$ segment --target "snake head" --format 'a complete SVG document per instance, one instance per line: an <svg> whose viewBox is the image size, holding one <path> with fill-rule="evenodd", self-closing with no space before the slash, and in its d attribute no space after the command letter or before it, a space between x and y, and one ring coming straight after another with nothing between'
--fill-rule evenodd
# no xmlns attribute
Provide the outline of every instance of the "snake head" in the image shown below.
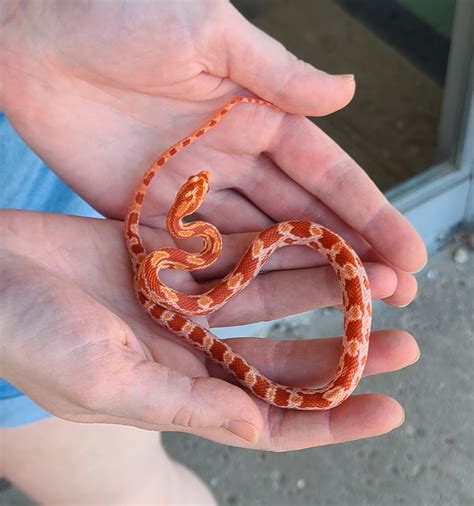
<svg viewBox="0 0 474 506"><path fill-rule="evenodd" d="M177 193L174 204L170 210L169 216L173 216L176 218L180 219L193 213L200 207L210 187L209 182L209 174L206 170L196 175L190 177Z"/></svg>
<svg viewBox="0 0 474 506"><path fill-rule="evenodd" d="M189 191L197 193L201 195L202 201L209 190L210 186L210 175L208 171L203 171L198 174L190 177L189 177L187 181L181 188L178 194L185 193L189 192Z"/></svg>

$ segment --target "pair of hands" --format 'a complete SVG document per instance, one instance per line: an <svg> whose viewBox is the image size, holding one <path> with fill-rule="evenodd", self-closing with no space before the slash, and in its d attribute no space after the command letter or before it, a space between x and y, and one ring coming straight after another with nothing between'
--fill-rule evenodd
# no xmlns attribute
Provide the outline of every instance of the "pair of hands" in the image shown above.
<svg viewBox="0 0 474 506"><path fill-rule="evenodd" d="M206 272L175 273L173 284L183 291L201 292L229 271L256 233L272 222L300 218L320 222L347 238L365 262L374 296L396 306L410 303L417 290L413 275L426 261L425 247L413 228L387 201L358 165L318 128L300 115L326 115L346 105L354 94L354 82L349 76L330 76L294 58L281 45L248 23L225 0L158 2L28 2L6 1L0 14L0 105L20 134L57 174L110 220L98 220L6 210L0 214L0 224L4 247L1 266L2 357L1 374L54 414L73 421L117 423L158 430L179 430L193 433L219 442L275 450L289 450L377 435L400 425L404 412L396 401L383 395L357 395L329 412L289 412L266 405L239 388L219 369L157 326L136 303L122 233L122 221L135 187L147 166L161 151L197 127L233 95L253 93L278 105L286 114L253 105L239 105L215 129L170 161L149 190L143 212L144 234L148 247L173 244L164 227L166 214L178 186L191 174L210 170L212 189L198 215L216 225L224 235L223 257ZM212 326L236 325L274 318L340 302L339 288L331 269L311 252L295 247L279 251L249 288L203 322ZM234 339L231 346L273 379L304 386L326 381L335 370L340 340L280 341ZM365 375L386 372L409 365L417 359L418 348L412 336L399 330L374 331Z"/></svg>

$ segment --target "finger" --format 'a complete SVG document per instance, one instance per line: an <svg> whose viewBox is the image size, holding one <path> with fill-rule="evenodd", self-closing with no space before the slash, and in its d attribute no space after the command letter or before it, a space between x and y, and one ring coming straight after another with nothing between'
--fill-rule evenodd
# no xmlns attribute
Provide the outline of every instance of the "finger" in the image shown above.
<svg viewBox="0 0 474 506"><path fill-rule="evenodd" d="M231 188L247 199L247 205L253 205L266 218L259 221L254 220L246 224L247 230L259 230L271 223L297 219L308 220L322 224L344 237L362 258L371 248L361 235L350 227L332 210L276 166L270 158L264 154L259 154L251 164L247 162L238 165L238 171L243 174L243 178L230 175L225 179ZM224 199L216 200L221 192L217 191L209 194L201 210L202 217L210 221L215 221L215 216L212 211L217 208L229 218L229 214L225 209L231 205ZM226 233L234 233L244 231L241 220L230 220L226 225ZM246 149L237 139L231 149ZM217 174L218 185L225 184L220 179L223 175ZM235 213L235 208L231 208L231 212Z"/></svg>
<svg viewBox="0 0 474 506"><path fill-rule="evenodd" d="M222 48L222 52L217 54L220 59L211 63L211 72L224 77L229 77L235 82L243 86L259 96L274 103L287 112L308 115L325 115L344 107L353 97L355 90L355 82L353 76L334 76L316 69L307 63L300 60L286 50L283 45L250 23L230 5L226 23L217 35L216 47Z"/></svg>
<svg viewBox="0 0 474 506"><path fill-rule="evenodd" d="M395 399L379 394L362 394L352 396L339 406L328 411L303 411L279 409L259 401L261 409L267 420L258 441L250 443L224 429L216 429L211 427L191 428L183 426L151 424L123 418L110 419L99 415L96 422L117 423L135 426L150 430L169 431L177 431L194 434L219 443L240 447L282 452L345 442L382 435L399 427L405 419L403 408Z"/></svg>
<svg viewBox="0 0 474 506"><path fill-rule="evenodd" d="M193 271L192 276L200 285L198 292L204 291L206 287L211 286L209 282L215 285L216 280L225 276L233 269L248 247L256 237L257 233L235 233L223 235L223 249L217 261L211 266L203 270ZM385 295L379 289L379 284L373 284L373 297L377 299L382 298L385 303L398 307L403 307L410 303L416 295L417 289L417 283L415 277L411 274L387 265L388 270L384 271L387 278L383 279ZM274 271L305 269L323 266L327 266L327 261L315 251L303 246L295 246L278 249L263 266L261 273L266 273ZM361 240L361 246L354 248L368 266L376 264L386 265L385 260ZM178 246L187 251L198 251L202 248L201 240L197 238L177 241ZM393 283L394 274L396 279L394 290L390 292L389 288Z"/></svg>
<svg viewBox="0 0 474 506"><path fill-rule="evenodd" d="M341 289L332 268L327 266L314 268L270 272L257 276L245 290L235 296L223 307L208 317L210 324L214 326L238 325L271 320L321 307L329 307L342 302ZM381 264L366 264L373 299L390 297L396 287L396 277L390 268ZM211 287L214 283L205 283L203 288Z"/></svg>
<svg viewBox="0 0 474 506"><path fill-rule="evenodd" d="M267 155L261 154L257 159L251 169L245 171L245 176L242 180L238 191L274 222L298 219L309 220L323 225L343 236L361 256L371 248L365 240L332 210L304 187L299 184L273 163Z"/></svg>
<svg viewBox="0 0 474 506"><path fill-rule="evenodd" d="M110 374L103 381L98 381L88 394L87 408L116 417L136 420L141 423L155 425L170 425L186 429L197 430L203 428L216 428L228 430L249 441L256 441L263 426L263 422L260 411L252 398L240 388L218 379L202 377L192 378L153 362L132 359L128 361L126 369L122 367L114 376L114 383L118 388L118 392L110 392Z"/></svg>
<svg viewBox="0 0 474 506"><path fill-rule="evenodd" d="M416 297L418 286L416 278L412 274L396 269L394 271L397 277L397 288L389 297L383 298L384 302L395 307L404 307L411 303Z"/></svg>
<svg viewBox="0 0 474 506"><path fill-rule="evenodd" d="M389 262L403 270L411 272L419 270L426 261L426 250L423 242L412 225L388 201L366 174L339 146L307 119L288 115L281 124L279 131L275 136L269 154L275 163L293 179L308 190L337 214L351 227L356 230Z"/></svg>
<svg viewBox="0 0 474 506"><path fill-rule="evenodd" d="M270 449L274 451L287 451L350 441L376 436L387 433L401 425L405 419L403 408L395 399L379 394L362 394L352 396L343 403L335 408L328 411L310 412L291 410L281 410L271 407L268 413L268 422L265 427L269 429L264 431L260 437L258 444L260 448Z"/></svg>
<svg viewBox="0 0 474 506"><path fill-rule="evenodd" d="M397 278L397 286L393 293L390 296L383 299L384 303L397 307L404 307L413 301L416 296L418 287L417 280L413 274L391 266ZM364 258L367 261L379 263L384 263L383 257L371 248L366 254Z"/></svg>
<svg viewBox="0 0 474 506"><path fill-rule="evenodd" d="M341 338L325 338L294 340L282 340L267 338L236 338L227 341L235 352L240 354L265 375L275 381L285 384L306 387L324 384L334 376L340 354ZM369 351L367 362L364 372L364 377L398 370L413 364L419 359L420 351L415 339L406 332L398 330L384 330L371 332ZM209 373L213 376L234 382L233 377L226 373L217 365L209 363L208 367Z"/></svg>

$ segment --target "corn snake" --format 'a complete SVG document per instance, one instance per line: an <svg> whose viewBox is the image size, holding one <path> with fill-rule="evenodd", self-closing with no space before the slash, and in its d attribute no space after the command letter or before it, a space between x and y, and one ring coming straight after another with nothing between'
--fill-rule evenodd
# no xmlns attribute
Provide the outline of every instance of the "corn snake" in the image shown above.
<svg viewBox="0 0 474 506"><path fill-rule="evenodd" d="M367 358L372 311L370 291L367 275L360 259L350 246L339 236L321 225L307 221L297 220L274 224L259 233L232 271L207 292L199 295L184 294L165 285L159 280L158 271L163 268L194 270L209 267L218 257L222 247L221 235L213 225L200 221L182 222L184 218L193 214L201 205L209 188L209 176L206 171L190 177L178 192L166 219L169 231L174 238L201 237L203 241L202 251L192 254L176 248L161 248L147 253L139 232L140 213L146 191L156 173L172 157L199 138L221 121L234 106L241 103L260 104L279 110L276 106L262 99L249 97L236 97L219 110L207 123L163 152L148 168L136 190L125 221L125 239L133 270L134 288L139 302L152 318L165 329L180 337L219 364L257 397L276 407L304 410L321 410L333 408L343 402L354 390L361 379ZM207 329L189 320L189 316L205 315L217 310L248 285L257 275L271 254L279 248L291 245L304 245L320 252L334 269L341 288L344 313L344 334L339 362L333 379L321 388L301 388L279 384L266 377Z"/></svg>

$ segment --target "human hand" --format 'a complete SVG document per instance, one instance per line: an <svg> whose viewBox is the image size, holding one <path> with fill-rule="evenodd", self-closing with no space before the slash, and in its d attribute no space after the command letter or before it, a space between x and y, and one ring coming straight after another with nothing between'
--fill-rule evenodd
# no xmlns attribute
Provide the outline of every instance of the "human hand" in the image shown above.
<svg viewBox="0 0 474 506"><path fill-rule="evenodd" d="M133 190L149 163L164 149L203 123L232 95L251 93L271 101L290 114L324 115L343 107L352 98L355 84L348 76L328 76L293 57L278 43L245 21L229 3L222 0L182 2L25 2L19 10L12 8L0 34L3 49L0 64L4 76L0 96L5 112L21 135L64 180L107 217L124 218ZM395 210L356 163L308 119L255 106L239 106L212 131L179 155L159 174L146 199L142 222L160 228L176 190L193 172L210 171L212 189L199 215L227 234L226 260L195 278L202 283L224 275L247 246L250 234L274 222L290 219L307 219L318 222L341 234L365 261L377 262L392 267L385 280L386 302L405 306L416 294L416 282L411 273L421 268L427 258L423 243L406 219ZM295 287L308 268L324 264L308 251L282 252L292 257L287 282ZM299 310L311 309L305 304Z"/></svg>
<svg viewBox="0 0 474 506"><path fill-rule="evenodd" d="M129 262L122 238L122 224L117 222L17 211L1 211L0 220L3 247L0 277L1 283L0 373L38 403L59 417L80 422L118 423L150 429L188 432L222 443L279 451L295 449L373 436L389 431L401 423L403 411L396 401L384 395L372 394L355 395L329 412L302 412L282 410L268 405L230 382L231 378L184 342L164 331L138 306L133 292ZM317 339L309 341L277 341L266 339L233 339L230 345L274 380L308 386L325 381L335 372L341 339ZM222 325L247 323L249 317L266 318L264 299L275 298L276 307L287 306L290 313L298 303L294 294L276 290L281 282L274 274L274 280L263 284L257 279L248 289L200 324ZM412 336L398 331L373 332L365 375L400 369L416 360L418 349ZM321 269L313 269L314 281L325 294L336 293L337 278L326 277ZM383 295L383 266L368 266L375 297ZM192 292L199 288L189 273L175 272L172 281L181 289ZM143 228L144 238L149 245L171 243L171 238L162 232ZM251 425L238 424L241 435L259 442L250 444L232 434L222 425L231 420L244 421ZM309 287L305 297L313 298L313 305L320 305L319 290Z"/></svg>

